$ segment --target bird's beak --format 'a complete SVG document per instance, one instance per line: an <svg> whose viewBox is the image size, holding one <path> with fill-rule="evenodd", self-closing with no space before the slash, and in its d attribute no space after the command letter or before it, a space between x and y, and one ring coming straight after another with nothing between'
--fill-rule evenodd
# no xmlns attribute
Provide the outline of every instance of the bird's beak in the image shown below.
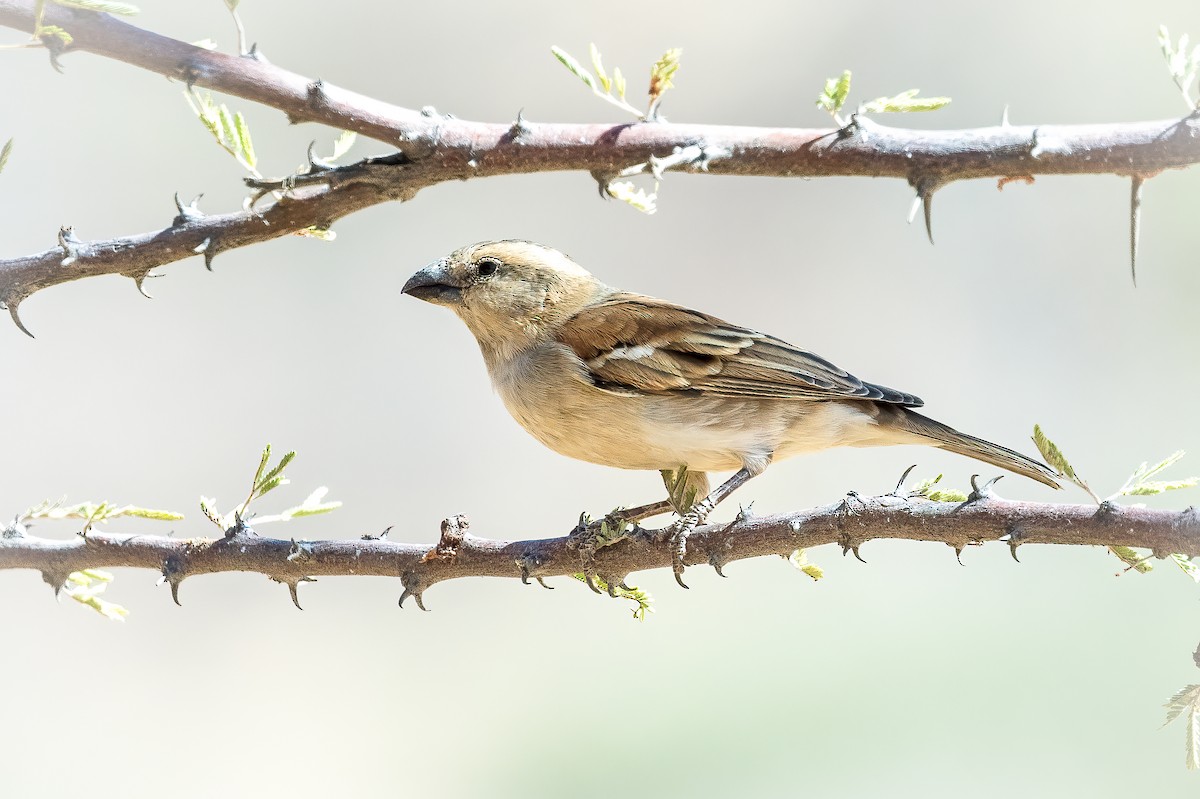
<svg viewBox="0 0 1200 799"><path fill-rule="evenodd" d="M453 305L460 302L465 284L451 274L448 260L444 258L427 266L413 275L404 286L401 292L431 303L445 305Z"/></svg>

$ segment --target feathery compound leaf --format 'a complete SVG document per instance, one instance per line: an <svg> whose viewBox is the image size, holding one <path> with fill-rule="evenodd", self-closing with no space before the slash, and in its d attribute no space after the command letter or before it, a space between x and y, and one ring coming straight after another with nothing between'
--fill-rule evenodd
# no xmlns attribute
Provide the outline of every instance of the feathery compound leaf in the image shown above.
<svg viewBox="0 0 1200 799"><path fill-rule="evenodd" d="M1172 560L1179 566L1181 570L1195 581L1200 583L1200 566L1194 562L1185 554L1176 553L1171 555Z"/></svg>
<svg viewBox="0 0 1200 799"><path fill-rule="evenodd" d="M596 92L596 80L577 60L565 51L556 46L552 46L551 49L553 55L570 71L590 88Z"/></svg>
<svg viewBox="0 0 1200 799"><path fill-rule="evenodd" d="M140 13L140 9L132 4L119 2L110 2L106 0L52 0L56 5L102 13L132 16Z"/></svg>
<svg viewBox="0 0 1200 799"><path fill-rule="evenodd" d="M1034 443L1047 463L1068 479L1074 482L1078 479L1072 467L1056 444L1045 435L1039 425L1035 425L1033 436Z"/></svg>
<svg viewBox="0 0 1200 799"><path fill-rule="evenodd" d="M626 93L627 85L626 80L619 68L614 67L613 72L613 83L617 91L617 95L623 102L626 98Z"/></svg>
<svg viewBox="0 0 1200 799"><path fill-rule="evenodd" d="M610 92L612 84L604 69L600 52L594 43L590 43L589 47L593 68L598 79L606 92Z"/></svg>
<svg viewBox="0 0 1200 799"><path fill-rule="evenodd" d="M791 554L789 560L793 566L811 578L815 581L820 580L824 575L823 570L819 567L807 561L806 553L804 549L796 549Z"/></svg>
<svg viewBox="0 0 1200 799"><path fill-rule="evenodd" d="M8 139L0 150L0 172L2 172L8 161L13 148L14 139Z"/></svg>
<svg viewBox="0 0 1200 799"><path fill-rule="evenodd" d="M630 182L626 181L608 183L605 190L609 196L627 203L636 209L648 215L656 213L656 193L647 193Z"/></svg>
<svg viewBox="0 0 1200 799"><path fill-rule="evenodd" d="M101 599L99 595L104 592L113 579L111 574L98 570L89 569L71 573L64 584L63 593L83 605L91 608L111 620L123 622L129 611L121 606Z"/></svg>
<svg viewBox="0 0 1200 799"><path fill-rule="evenodd" d="M357 132L348 130L342 130L334 142L332 155L330 160L335 160L346 154L352 147L356 140Z"/></svg>
<svg viewBox="0 0 1200 799"><path fill-rule="evenodd" d="M1189 685L1177 692L1164 706L1167 710L1164 726L1184 714L1187 726L1185 737L1185 762L1188 769L1200 768L1200 685Z"/></svg>
<svg viewBox="0 0 1200 799"><path fill-rule="evenodd" d="M611 595L615 598L625 599L634 602L635 606L632 612L634 618L640 621L644 621L647 613L654 613L652 594L635 586L631 587L611 586L603 579L597 576L593 576L593 582L601 592ZM574 579L587 583L587 577L582 573L575 573L571 575Z"/></svg>
<svg viewBox="0 0 1200 799"><path fill-rule="evenodd" d="M1166 491L1195 487L1200 481L1199 477L1191 477L1173 481L1149 480L1179 461L1185 454L1183 450L1173 453L1161 461L1151 466L1143 462L1125 482L1114 496L1143 496L1160 494Z"/></svg>
<svg viewBox="0 0 1200 799"><path fill-rule="evenodd" d="M862 105L860 110L867 113L908 112L922 112L940 109L951 102L951 97L937 97L917 98L918 89L911 89L898 95L890 97L879 97Z"/></svg>
<svg viewBox="0 0 1200 799"><path fill-rule="evenodd" d="M234 122L238 149L246 165L251 169L256 168L256 156L248 127L242 114L239 112L234 115Z"/></svg>
<svg viewBox="0 0 1200 799"><path fill-rule="evenodd" d="M925 498L935 502L958 503L966 502L968 498L967 494L961 490L945 488L939 489L934 488L942 479L944 475L940 474L934 478L924 480L914 488L914 493Z"/></svg>
<svg viewBox="0 0 1200 799"><path fill-rule="evenodd" d="M1148 556L1143 556L1133 549L1125 546L1110 545L1108 548L1111 552L1131 568L1139 573L1147 573L1153 570L1152 564L1148 562Z"/></svg>
<svg viewBox="0 0 1200 799"><path fill-rule="evenodd" d="M840 77L827 79L823 90L816 100L816 106L836 117L847 99L851 85L852 74L850 70L844 70Z"/></svg>
<svg viewBox="0 0 1200 799"><path fill-rule="evenodd" d="M648 93L652 104L661 98L666 91L673 87L673 78L679 67L679 63L683 48L670 48L652 66Z"/></svg>

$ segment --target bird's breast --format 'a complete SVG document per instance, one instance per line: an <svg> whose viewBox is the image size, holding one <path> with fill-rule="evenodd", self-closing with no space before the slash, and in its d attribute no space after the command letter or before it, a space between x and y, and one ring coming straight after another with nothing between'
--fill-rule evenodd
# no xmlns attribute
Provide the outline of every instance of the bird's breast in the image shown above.
<svg viewBox="0 0 1200 799"><path fill-rule="evenodd" d="M494 385L513 418L542 444L563 455L616 468L652 470L677 468L680 464L699 471L732 471L750 463L766 464L788 425L784 404L680 394L656 395L612 392L594 386L583 363L567 346L543 343L507 360L488 365Z"/></svg>

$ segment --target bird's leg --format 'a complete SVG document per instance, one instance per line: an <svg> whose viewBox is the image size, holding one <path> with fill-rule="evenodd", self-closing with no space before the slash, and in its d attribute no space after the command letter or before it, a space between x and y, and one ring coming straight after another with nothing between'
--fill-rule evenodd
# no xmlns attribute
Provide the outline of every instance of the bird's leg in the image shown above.
<svg viewBox="0 0 1200 799"><path fill-rule="evenodd" d="M673 506L669 499L617 511L611 515L624 521L635 525L646 519L672 511Z"/></svg>
<svg viewBox="0 0 1200 799"><path fill-rule="evenodd" d="M688 535L704 522L717 505L752 478L754 474L747 468L742 468L701 500L697 502L668 529L673 547L672 555L674 576L678 584L684 588L689 588L682 580L686 550L686 543Z"/></svg>

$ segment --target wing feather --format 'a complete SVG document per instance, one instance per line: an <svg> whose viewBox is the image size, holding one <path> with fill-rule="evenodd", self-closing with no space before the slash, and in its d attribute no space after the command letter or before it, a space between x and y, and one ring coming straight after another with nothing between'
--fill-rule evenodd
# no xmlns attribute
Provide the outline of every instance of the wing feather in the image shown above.
<svg viewBox="0 0 1200 799"><path fill-rule="evenodd" d="M714 317L637 294L617 293L580 311L560 329L557 340L571 348L586 366L593 384L618 393L664 394L685 391L707 393L715 396L821 400L836 399L872 400L910 407L921 407L923 401L911 394L864 382L820 356L773 337L731 324Z"/></svg>

